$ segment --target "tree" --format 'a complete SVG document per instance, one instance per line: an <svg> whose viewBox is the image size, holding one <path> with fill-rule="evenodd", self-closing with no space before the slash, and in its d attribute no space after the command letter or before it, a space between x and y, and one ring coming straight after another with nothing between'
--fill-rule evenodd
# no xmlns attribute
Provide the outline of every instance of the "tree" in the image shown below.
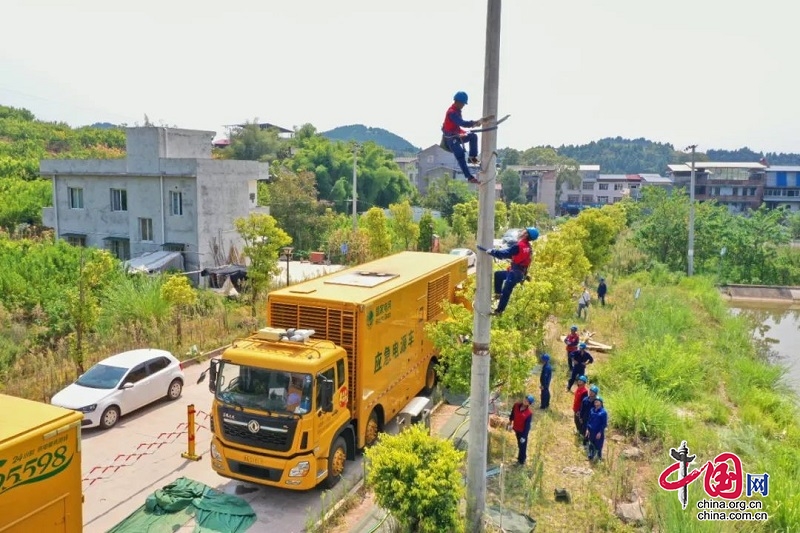
<svg viewBox="0 0 800 533"><path fill-rule="evenodd" d="M440 211L443 217L449 220L453 213L454 206L468 201L476 196L469 188L467 184L464 180L456 180L448 175L432 180L423 201L423 206L427 208Z"/></svg>
<svg viewBox="0 0 800 533"><path fill-rule="evenodd" d="M289 157L289 142L279 136L279 131L275 128L261 129L256 118L252 122L248 121L241 127L234 129L231 133L229 146L218 151L224 159L248 160L268 162Z"/></svg>
<svg viewBox="0 0 800 533"><path fill-rule="evenodd" d="M459 506L465 491L460 471L466 453L456 450L451 441L435 436L431 436L423 425L417 424L394 436L382 434L379 443L365 452L369 467L367 471L367 483L372 489L380 506L392 513L406 533L417 533L462 532L464 527L459 515Z"/></svg>
<svg viewBox="0 0 800 533"><path fill-rule="evenodd" d="M270 213L275 219L280 227L289 234L297 250L308 250L318 248L322 243L322 238L325 231L324 225L320 219L325 209L326 205L317 201L316 181L313 172L294 172L282 167L276 169L273 181L268 185L270 201Z"/></svg>
<svg viewBox="0 0 800 533"><path fill-rule="evenodd" d="M530 203L512 203L509 207L508 226L512 228L518 228L534 226L539 227L549 218L547 208L544 204Z"/></svg>
<svg viewBox="0 0 800 533"><path fill-rule="evenodd" d="M362 223L369 240L369 253L371 259L377 259L388 255L391 251L392 245L386 217L383 210L373 206L362 218Z"/></svg>
<svg viewBox="0 0 800 533"><path fill-rule="evenodd" d="M587 237L581 241L584 252L584 256L588 259L592 269L596 271L610 260L611 247L624 227L626 220L624 211L620 204L604 206L600 209L584 209L573 221L587 230Z"/></svg>
<svg viewBox="0 0 800 533"><path fill-rule="evenodd" d="M0 226L12 232L17 225L22 224L40 225L42 220L42 207L52 205L52 185L50 181L42 179L32 180L25 180L14 177L0 178Z"/></svg>
<svg viewBox="0 0 800 533"><path fill-rule="evenodd" d="M245 218L235 219L235 226L245 243L243 252L249 259L247 278L247 283L251 291L251 310L252 316L256 317L256 308L259 296L268 289L273 277L280 272L278 261L281 249L292 242L291 237L277 225L276 219L269 215L257 213Z"/></svg>
<svg viewBox="0 0 800 533"><path fill-rule="evenodd" d="M419 226L413 221L413 210L408 200L404 200L402 203L390 204L389 208L391 213L390 226L393 233L399 242L399 248L406 250L410 250L415 248L420 233Z"/></svg>
<svg viewBox="0 0 800 533"><path fill-rule="evenodd" d="M181 274L169 276L161 287L161 294L163 298L169 302L174 309L177 341L178 346L182 346L182 315L188 307L194 305L197 301L197 293L190 283L186 276Z"/></svg>
<svg viewBox="0 0 800 533"><path fill-rule="evenodd" d="M521 188L521 179L518 171L507 169L501 172L498 179L502 186L502 195L503 199L506 203L519 202L521 196L523 198Z"/></svg>
<svg viewBox="0 0 800 533"><path fill-rule="evenodd" d="M86 259L87 251L81 248L77 287L73 287L67 290L67 305L73 328L69 336L69 340L73 358L79 375L84 372L85 356L84 338L96 327L100 313L100 291L105 285L115 266L113 259L107 251L101 250L89 252L88 262Z"/></svg>
<svg viewBox="0 0 800 533"><path fill-rule="evenodd" d="M420 230L418 246L418 250L423 251L430 252L433 244L434 228L434 221L430 211L426 210L420 218L419 226Z"/></svg>

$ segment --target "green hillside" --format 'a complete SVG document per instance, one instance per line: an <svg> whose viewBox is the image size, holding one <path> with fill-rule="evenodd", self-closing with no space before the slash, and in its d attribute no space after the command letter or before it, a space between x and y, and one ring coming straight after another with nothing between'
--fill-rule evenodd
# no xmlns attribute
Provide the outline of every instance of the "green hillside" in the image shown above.
<svg viewBox="0 0 800 533"><path fill-rule="evenodd" d="M360 143L371 141L393 152L398 156L407 155L414 155L421 150L416 147L402 137L381 128L374 128L358 124L356 125L341 126L328 131L320 133L320 135L331 140L346 141L353 141Z"/></svg>

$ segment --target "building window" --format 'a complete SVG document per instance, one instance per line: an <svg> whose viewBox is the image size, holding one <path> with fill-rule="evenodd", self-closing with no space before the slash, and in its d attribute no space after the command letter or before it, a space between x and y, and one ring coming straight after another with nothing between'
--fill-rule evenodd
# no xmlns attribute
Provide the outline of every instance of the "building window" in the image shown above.
<svg viewBox="0 0 800 533"><path fill-rule="evenodd" d="M130 259L130 247L128 239L107 239L107 249L117 258L122 261Z"/></svg>
<svg viewBox="0 0 800 533"><path fill-rule="evenodd" d="M567 200L568 203L579 203L580 199L580 196L578 195L568 195Z"/></svg>
<svg viewBox="0 0 800 533"><path fill-rule="evenodd" d="M582 203L586 204L590 204L594 202L594 197L591 195L583 195L582 198Z"/></svg>
<svg viewBox="0 0 800 533"><path fill-rule="evenodd" d="M111 199L111 211L127 211L127 191L124 189L110 189Z"/></svg>
<svg viewBox="0 0 800 533"><path fill-rule="evenodd" d="M617 191L621 191L625 189L625 184L621 183L615 183L614 186L614 190Z"/></svg>
<svg viewBox="0 0 800 533"><path fill-rule="evenodd" d="M153 228L152 219L148 218L139 218L140 240L146 242L154 242L153 233Z"/></svg>
<svg viewBox="0 0 800 533"><path fill-rule="evenodd" d="M83 188L77 188L69 187L68 190L69 201L69 205L71 209L83 209L84 206L83 201Z"/></svg>
<svg viewBox="0 0 800 533"><path fill-rule="evenodd" d="M776 173L776 185L779 187L786 187L788 183L787 176L787 172L786 172L781 171Z"/></svg>
<svg viewBox="0 0 800 533"><path fill-rule="evenodd" d="M583 182L582 185L582 189L585 190L594 190L594 183L592 182Z"/></svg>
<svg viewBox="0 0 800 533"><path fill-rule="evenodd" d="M601 204L608 204L608 196L599 196L598 199L598 203Z"/></svg>
<svg viewBox="0 0 800 533"><path fill-rule="evenodd" d="M173 216L183 216L182 192L170 191L170 214Z"/></svg>
<svg viewBox="0 0 800 533"><path fill-rule="evenodd" d="M608 183L600 183L598 188L600 189L598 190L608 190Z"/></svg>
<svg viewBox="0 0 800 533"><path fill-rule="evenodd" d="M71 234L64 237L67 243L73 246L78 247L86 247L86 236L84 235Z"/></svg>

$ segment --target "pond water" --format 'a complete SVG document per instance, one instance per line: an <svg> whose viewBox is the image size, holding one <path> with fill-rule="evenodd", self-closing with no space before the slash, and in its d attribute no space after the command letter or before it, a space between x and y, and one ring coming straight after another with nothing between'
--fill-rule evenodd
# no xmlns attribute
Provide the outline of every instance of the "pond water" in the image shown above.
<svg viewBox="0 0 800 533"><path fill-rule="evenodd" d="M755 340L767 343L770 353L770 359L775 363L787 367L786 382L796 390L800 390L800 305L773 304L744 302L730 302L730 309L735 314L745 314L751 316L758 325L753 334Z"/></svg>

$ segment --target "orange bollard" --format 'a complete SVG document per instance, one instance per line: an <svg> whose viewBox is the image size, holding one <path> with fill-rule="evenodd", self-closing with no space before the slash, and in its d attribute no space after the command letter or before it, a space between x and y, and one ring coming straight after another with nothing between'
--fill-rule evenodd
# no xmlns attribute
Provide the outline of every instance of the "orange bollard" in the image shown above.
<svg viewBox="0 0 800 533"><path fill-rule="evenodd" d="M193 403L187 406L187 414L188 422L187 420L188 434L188 448L187 452L181 454L182 457L194 461L198 461L203 457L195 453L196 436L195 425L195 408Z"/></svg>

